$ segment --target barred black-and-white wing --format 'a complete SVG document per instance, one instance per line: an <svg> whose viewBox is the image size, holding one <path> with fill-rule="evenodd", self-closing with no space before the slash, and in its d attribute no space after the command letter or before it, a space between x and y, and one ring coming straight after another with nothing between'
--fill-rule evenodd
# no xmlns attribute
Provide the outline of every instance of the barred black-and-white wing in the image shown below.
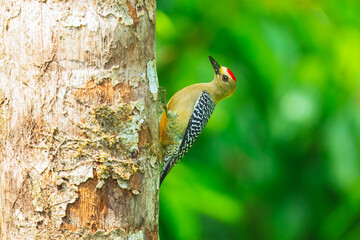
<svg viewBox="0 0 360 240"><path fill-rule="evenodd" d="M178 155L178 160L180 160L188 151L194 142L198 137L204 128L208 121L215 107L215 104L207 92L203 92L197 102L195 103L194 110L191 116L180 147Z"/></svg>
<svg viewBox="0 0 360 240"><path fill-rule="evenodd" d="M182 141L177 152L176 156L169 154L165 160L164 158L160 179L160 185L164 179L169 172L172 168L188 151L194 142L196 140L207 123L215 107L215 104L208 93L204 91L200 97L195 104L193 112L189 120L189 122L184 134Z"/></svg>

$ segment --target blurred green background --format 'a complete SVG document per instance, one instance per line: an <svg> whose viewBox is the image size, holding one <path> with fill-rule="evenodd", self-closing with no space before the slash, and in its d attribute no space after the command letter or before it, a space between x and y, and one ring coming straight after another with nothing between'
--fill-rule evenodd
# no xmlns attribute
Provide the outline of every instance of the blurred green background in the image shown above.
<svg viewBox="0 0 360 240"><path fill-rule="evenodd" d="M291 1L281 0L221 0L157 0L157 67L160 85L167 89L167 100L177 91L189 84L212 81L213 71L207 55L213 56L220 64L231 69L237 78L237 87L233 95L219 103L206 127L189 152L170 173L162 185L160 193L160 236L162 240L277 239L291 240L302 239L335 239L360 240L360 39L360 0Z"/></svg>

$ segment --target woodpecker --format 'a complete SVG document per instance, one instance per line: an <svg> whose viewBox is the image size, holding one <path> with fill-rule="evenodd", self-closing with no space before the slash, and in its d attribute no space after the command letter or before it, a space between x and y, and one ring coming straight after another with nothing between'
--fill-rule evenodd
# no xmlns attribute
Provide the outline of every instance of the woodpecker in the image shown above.
<svg viewBox="0 0 360 240"><path fill-rule="evenodd" d="M188 86L175 93L166 105L165 110L161 117L159 132L159 141L162 160L163 159L160 177L160 186L164 179L177 162L184 157L207 123L217 103L221 100L232 95L236 86L236 79L234 75L228 68L221 66L210 55L209 58L214 70L214 78L211 82L205 83L201 83Z"/></svg>

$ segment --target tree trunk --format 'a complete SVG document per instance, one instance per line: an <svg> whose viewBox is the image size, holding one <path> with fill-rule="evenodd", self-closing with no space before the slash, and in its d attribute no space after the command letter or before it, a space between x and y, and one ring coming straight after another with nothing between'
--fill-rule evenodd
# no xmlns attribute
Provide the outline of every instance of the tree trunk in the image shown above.
<svg viewBox="0 0 360 240"><path fill-rule="evenodd" d="M158 239L158 181L159 165L157 161L158 147L158 85L155 67L155 0L10 0L0 0L0 176L0 239Z"/></svg>

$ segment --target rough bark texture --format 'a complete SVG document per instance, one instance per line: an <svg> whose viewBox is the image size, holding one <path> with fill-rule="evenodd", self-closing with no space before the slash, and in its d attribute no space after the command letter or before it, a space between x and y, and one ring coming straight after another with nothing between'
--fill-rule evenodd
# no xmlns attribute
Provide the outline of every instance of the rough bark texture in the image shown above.
<svg viewBox="0 0 360 240"><path fill-rule="evenodd" d="M158 85L155 67L155 0L12 0L0 0L0 239L158 239L158 179L159 165L157 161L158 145L158 130L157 97Z"/></svg>

